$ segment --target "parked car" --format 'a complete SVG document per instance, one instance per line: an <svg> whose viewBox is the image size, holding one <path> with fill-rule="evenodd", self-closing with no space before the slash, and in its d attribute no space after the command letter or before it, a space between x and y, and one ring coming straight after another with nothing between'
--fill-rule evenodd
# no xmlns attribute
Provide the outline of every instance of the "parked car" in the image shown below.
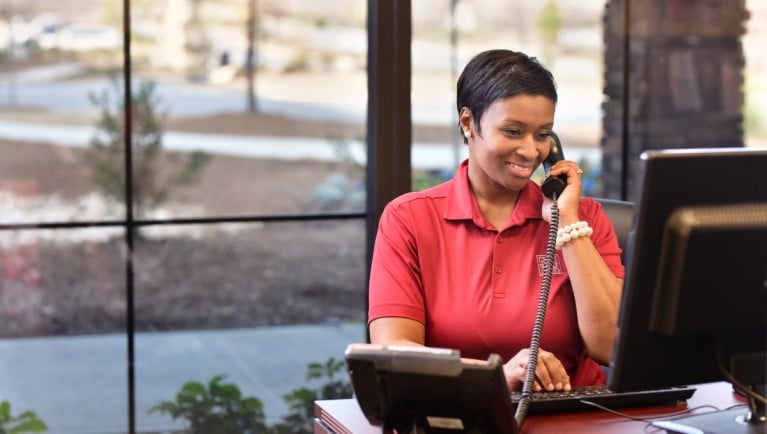
<svg viewBox="0 0 767 434"><path fill-rule="evenodd" d="M99 24L71 24L59 29L57 37L57 45L59 49L67 51L116 50L122 48L122 33L117 29L110 26Z"/></svg>

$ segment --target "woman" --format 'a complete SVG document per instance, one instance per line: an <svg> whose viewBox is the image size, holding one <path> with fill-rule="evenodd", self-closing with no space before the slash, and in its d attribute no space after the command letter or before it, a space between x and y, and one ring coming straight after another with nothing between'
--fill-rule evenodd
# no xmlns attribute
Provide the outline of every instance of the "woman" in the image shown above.
<svg viewBox="0 0 767 434"><path fill-rule="evenodd" d="M460 128L468 148L468 159L461 164L453 179L429 189L400 196L387 205L381 217L374 250L370 281L369 326L371 343L389 345L420 345L459 349L463 358L486 360L491 352L501 355L509 388L520 389L524 380L549 231L551 200L543 197L539 186L530 177L549 152L557 95L552 74L527 54L505 50L493 50L479 53L467 64L457 82L457 104ZM535 390L568 390L573 386L605 383L605 377L599 365L608 363L616 329L623 274L619 247L612 226L596 201L582 197L581 171L575 162L563 160L553 165L549 174L566 176L566 187L558 198L560 232L572 229L579 222L585 222L594 233L563 241L555 256L547 311L536 370Z"/></svg>

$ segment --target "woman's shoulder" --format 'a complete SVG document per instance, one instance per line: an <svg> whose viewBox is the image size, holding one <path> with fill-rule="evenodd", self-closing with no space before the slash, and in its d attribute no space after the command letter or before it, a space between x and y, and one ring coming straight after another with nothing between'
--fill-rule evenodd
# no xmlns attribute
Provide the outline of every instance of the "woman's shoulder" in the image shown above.
<svg viewBox="0 0 767 434"><path fill-rule="evenodd" d="M600 202L596 199L591 197L581 197L580 201L579 206L580 211L587 215L591 215L598 214L602 212L602 206Z"/></svg>
<svg viewBox="0 0 767 434"><path fill-rule="evenodd" d="M579 214L582 220L586 220L592 227L596 231L601 231L614 228L609 216L604 209L602 204L598 199L590 197L582 197L579 206Z"/></svg>
<svg viewBox="0 0 767 434"><path fill-rule="evenodd" d="M391 208L398 208L404 206L418 206L422 204L430 203L435 201L444 199L447 195L449 190L450 180L438 184L419 191L412 191L399 195L389 202L388 207Z"/></svg>

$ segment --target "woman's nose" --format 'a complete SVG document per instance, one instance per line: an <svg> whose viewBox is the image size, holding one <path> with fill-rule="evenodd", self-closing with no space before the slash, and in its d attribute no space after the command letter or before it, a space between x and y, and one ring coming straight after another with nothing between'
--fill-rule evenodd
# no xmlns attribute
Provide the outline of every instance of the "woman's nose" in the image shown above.
<svg viewBox="0 0 767 434"><path fill-rule="evenodd" d="M535 138L533 135L525 135L519 146L517 150L518 153L526 158L531 159L535 159L539 152Z"/></svg>

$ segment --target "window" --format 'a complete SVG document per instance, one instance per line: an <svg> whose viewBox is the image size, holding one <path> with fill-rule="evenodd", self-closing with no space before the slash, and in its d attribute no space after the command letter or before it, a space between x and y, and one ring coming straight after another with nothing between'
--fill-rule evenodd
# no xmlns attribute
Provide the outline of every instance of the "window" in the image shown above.
<svg viewBox="0 0 767 434"><path fill-rule="evenodd" d="M720 2L665 1L633 2L626 22L625 0L429 0L389 2L350 0L130 0L6 1L0 7L0 361L0 389L15 415L31 409L55 432L139 432L182 429L186 422L148 409L176 395L186 381L208 382L217 374L263 402L267 424L275 424L290 411L282 396L305 383L306 364L340 358L347 343L365 340L366 256L378 210L385 198L409 188L422 189L450 176L467 153L456 128L455 80L472 54L487 48L510 48L536 55L554 72L559 88L556 128L564 143L566 156L588 166L588 194L614 196L631 180L631 168L640 149L622 147L646 136L646 102L641 73L657 61L676 70L681 82L691 84L691 73L720 84L743 82L742 92L718 94L742 118L742 141L749 146L765 146L763 41L767 24L767 6L748 0L722 11ZM704 9L717 24L729 17L745 27L735 42L742 44L742 68L693 69L689 54L632 56L630 74L613 67L623 64L622 35L626 29L636 39L632 49L642 51L642 24L662 13L689 12ZM125 145L126 82L132 84L131 148ZM384 140L392 130L375 123L376 137L367 137L369 122L381 122L381 109L395 125L391 143ZM684 33L697 25L677 23L680 41L695 50L695 40ZM124 47L123 3L130 6L130 46ZM404 124L412 120L412 154L405 160L395 151L411 143ZM398 68L378 68L368 77L369 54ZM711 124L683 123L685 131L706 136ZM397 22L396 33L367 28L370 13L380 26ZM387 100L367 100L370 83ZM411 56L401 56L403 39L410 40ZM715 94L702 87L702 106ZM398 73L413 70L407 84ZM377 159L368 162L368 142Z"/></svg>

